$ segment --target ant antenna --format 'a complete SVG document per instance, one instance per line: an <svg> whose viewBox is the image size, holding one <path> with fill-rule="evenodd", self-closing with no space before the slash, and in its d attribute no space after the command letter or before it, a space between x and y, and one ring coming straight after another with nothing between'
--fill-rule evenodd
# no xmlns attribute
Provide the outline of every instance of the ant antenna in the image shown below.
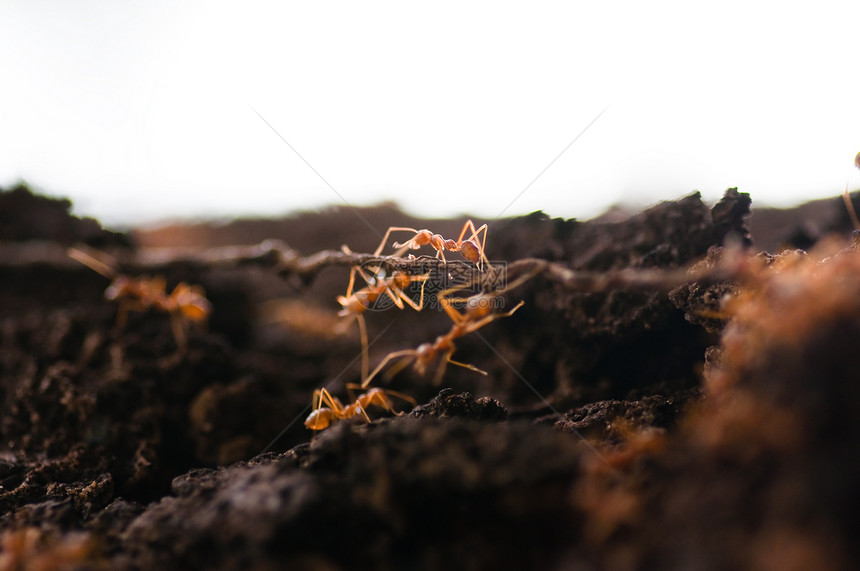
<svg viewBox="0 0 860 571"><path fill-rule="evenodd" d="M117 276L118 272L114 265L111 261L107 261L104 254L84 245L67 248L67 255L71 258L77 261L109 279L113 279Z"/></svg>

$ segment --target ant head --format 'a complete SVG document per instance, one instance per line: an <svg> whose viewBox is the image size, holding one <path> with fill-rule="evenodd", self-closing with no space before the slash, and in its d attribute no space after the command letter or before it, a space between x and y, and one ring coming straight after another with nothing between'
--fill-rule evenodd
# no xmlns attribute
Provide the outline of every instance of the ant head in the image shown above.
<svg viewBox="0 0 860 571"><path fill-rule="evenodd" d="M338 316L347 316L364 312L368 307L372 300L369 299L368 292L360 291L349 297L338 296L337 300L342 305L342 310L338 312Z"/></svg>
<svg viewBox="0 0 860 571"><path fill-rule="evenodd" d="M132 279L121 274L120 276L116 277L109 287L105 290L105 298L112 301L125 297L133 296L138 289L136 282Z"/></svg>
<svg viewBox="0 0 860 571"><path fill-rule="evenodd" d="M464 240L460 246L460 250L463 257L468 260L476 263L480 261L481 257L481 252L479 246L472 240Z"/></svg>

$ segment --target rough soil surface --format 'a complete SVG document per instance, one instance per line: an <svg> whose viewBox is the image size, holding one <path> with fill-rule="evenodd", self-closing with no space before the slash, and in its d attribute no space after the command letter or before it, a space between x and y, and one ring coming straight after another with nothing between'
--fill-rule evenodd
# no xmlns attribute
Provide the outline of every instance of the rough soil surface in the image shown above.
<svg viewBox="0 0 860 571"><path fill-rule="evenodd" d="M424 375L392 363L372 384L416 398L417 407L392 395L400 415L369 407L370 424L358 416L314 434L303 425L315 389L322 387L347 402L347 384L361 381L361 346L355 319L336 316L351 267L336 260L344 243L354 252L373 252L381 234L390 224L427 228L455 238L463 221L412 220L389 207L301 214L282 221L249 221L115 233L68 214L69 204L15 189L0 193L0 569L34 568L148 569L851 569L860 554L851 532L860 512L857 368L852 359L860 332L860 257L842 221L843 238L832 242L804 233L809 254L793 250L760 253L749 223L750 196L732 189L711 208L695 194L615 222L553 219L541 213L490 222L486 253L496 268L506 261L514 287L499 292L497 311L519 310L457 340L453 359L479 367L486 375L449 363L439 385L433 384L435 365ZM179 281L203 286L213 308L206 327L188 327L186 344L178 340L170 316L161 310L129 311L125 323L118 323L119 306L104 298L110 279L66 256L68 246L109 251L122 274L164 276L171 290ZM452 329L450 318L431 302L420 313L408 308L366 312L372 366L392 351L412 349ZM257 244L265 239L282 239L307 265L232 258L214 247ZM448 271L433 258L397 262L432 267L429 282ZM803 228L828 228L832 221L808 220ZM617 276L606 283L570 276ZM153 254L152 246L184 247Z"/></svg>

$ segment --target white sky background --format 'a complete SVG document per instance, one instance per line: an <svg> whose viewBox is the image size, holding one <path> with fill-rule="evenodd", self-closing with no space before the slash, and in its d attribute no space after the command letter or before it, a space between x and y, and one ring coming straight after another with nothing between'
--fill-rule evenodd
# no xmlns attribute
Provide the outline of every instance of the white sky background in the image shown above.
<svg viewBox="0 0 860 571"><path fill-rule="evenodd" d="M701 190L706 200L715 202L730 185L751 193L754 204L790 205L841 192L850 176L853 189L860 186L860 175L851 166L860 146L860 86L856 37L860 34L860 1L807 4L735 2L438 2L423 5L401 2L210 2L6 1L0 3L0 185L8 187L21 178L43 192L72 197L76 212L121 225L175 217L271 215L332 204L365 205L392 198L417 216L455 216L466 211L486 218L542 210L554 216L589 218L619 200L639 206ZM547 169L552 160L606 107L605 113ZM333 190L265 124L257 112L330 184Z"/></svg>

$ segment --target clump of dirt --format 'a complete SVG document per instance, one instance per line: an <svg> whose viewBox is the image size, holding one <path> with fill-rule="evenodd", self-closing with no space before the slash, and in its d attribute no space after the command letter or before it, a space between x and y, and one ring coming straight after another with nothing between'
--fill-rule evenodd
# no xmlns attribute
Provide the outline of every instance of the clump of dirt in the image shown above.
<svg viewBox="0 0 860 571"><path fill-rule="evenodd" d="M0 566L103 568L289 568L758 569L849 569L859 554L850 534L858 509L856 448L860 434L853 421L859 400L850 347L860 332L860 255L852 244L756 256L746 221L750 196L732 189L711 209L695 194L614 223L552 219L540 213L492 223L486 253L526 277L498 295L503 312L524 301L516 312L456 341L455 359L486 371L486 375L449 363L439 387L409 368L376 379L380 386L415 396L419 405L398 415L370 406L368 425L359 414L316 434L303 427L314 389L324 386L341 398L360 376L358 327L336 315L350 265L315 265L306 273L249 262L215 263L223 251L192 260L178 255L154 264L127 243L70 216L68 206L18 189L0 193L3 217L18 208L31 218L0 244ZM130 311L126 324L117 324L118 308L103 298L110 280L66 256L66 248L80 240L116 254L118 271L165 275L169 290L179 282L201 284L213 305L208 328L191 327L183 350L165 311ZM307 235L312 225L327 247L371 251L377 246L354 212L335 209L278 223L229 225L232 243L254 243L261 228L320 262ZM372 360L431 341L452 328L449 316L430 304L420 313L410 309L366 312ZM366 212L382 228L406 223L386 206ZM572 286L592 282L567 277L617 274L610 288ZM208 248L220 228L197 225L193 233ZM62 238L47 223L60 211ZM432 221L409 220L409 226L437 228ZM463 224L447 220L446 236Z"/></svg>
<svg viewBox="0 0 860 571"><path fill-rule="evenodd" d="M556 430L574 433L584 438L595 439L605 443L623 443L630 435L647 428L674 429L685 411L685 404L695 400L699 395L699 391L695 389L672 396L654 395L633 401L610 400L591 403L569 411L560 417L556 413L538 420L553 423Z"/></svg>
<svg viewBox="0 0 860 571"><path fill-rule="evenodd" d="M416 418L435 417L463 417L486 421L504 421L507 417L507 411L498 400L487 397L482 397L476 400L470 393L455 394L454 389L446 388L426 404L415 407L409 415Z"/></svg>
<svg viewBox="0 0 860 571"><path fill-rule="evenodd" d="M563 499L580 454L576 443L560 434L523 423L489 423L476 420L402 417L367 425L343 422L291 453L250 464L240 464L214 471L195 472L174 481L174 495L152 506L129 526L123 541L140 549L130 554L146 568L184 560L196 567L236 568L275 558L287 566L393 569L406 567L436 569L454 562L465 567L531 566L540 560L549 561L574 527L574 519ZM546 547L543 557L534 552L535 543Z"/></svg>
<svg viewBox="0 0 860 571"><path fill-rule="evenodd" d="M19 184L8 190L0 189L0 242L11 241L43 240L68 245L78 242L83 242L95 247L105 247L130 246L129 240L121 233L103 230L97 220L90 218L79 218L70 215L71 203L68 199L52 198L36 195L25 184Z"/></svg>
<svg viewBox="0 0 860 571"><path fill-rule="evenodd" d="M502 322L486 335L491 343L509 346L513 368L557 407L564 408L607 399L635 399L659 392L673 392L698 386L702 351L717 340L685 322L663 291L619 287L607 292L572 291L557 283L536 281L523 295L527 305L513 318ZM663 202L621 223L593 223L548 219L540 214L505 222L493 247L502 259L514 260L527 255L562 262L572 269L603 272L622 269L682 268L690 265L727 240L748 241L745 219L749 212L750 196L730 188L723 199L709 211L697 193L676 202ZM511 369L494 361L492 385L505 387L505 393L496 393L503 402L529 402L539 408L542 403ZM526 337L515 333L524 329L530 332ZM488 394L493 389L481 387Z"/></svg>
<svg viewBox="0 0 860 571"><path fill-rule="evenodd" d="M858 400L855 366L849 357L860 324L860 256L854 245L844 249L829 243L807 254L789 250L775 256L750 257L730 295L723 300L725 327L718 353L703 383L705 396L684 419L678 431L662 436L660 446L637 452L640 462L647 460L648 469L624 470L631 477L624 486L605 486L606 466L592 459L591 476L601 482L588 488L604 495L590 496L588 505L600 512L600 501L627 502L612 531L599 537L599 551L634 554L637 566L765 569L848 569L858 557L853 535L860 499L854 485L860 465L850 453L860 438L854 419Z"/></svg>

